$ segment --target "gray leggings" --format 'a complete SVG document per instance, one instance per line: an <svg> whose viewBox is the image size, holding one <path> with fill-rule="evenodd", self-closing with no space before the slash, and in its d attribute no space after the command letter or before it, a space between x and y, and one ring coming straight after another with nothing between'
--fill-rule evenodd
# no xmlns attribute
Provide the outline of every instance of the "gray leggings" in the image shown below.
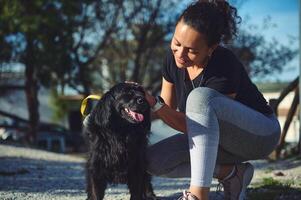
<svg viewBox="0 0 301 200"><path fill-rule="evenodd" d="M189 95L186 104L186 116L187 134L178 134L163 140L149 147L147 154L149 163L148 171L153 175L173 178L186 177L191 177L191 186L210 187L214 171L220 164L237 164L249 160L261 159L267 157L273 150L277 144L280 136L280 128L279 123L275 115L265 115L250 108L221 94L215 90L203 87L200 87L193 90Z"/></svg>

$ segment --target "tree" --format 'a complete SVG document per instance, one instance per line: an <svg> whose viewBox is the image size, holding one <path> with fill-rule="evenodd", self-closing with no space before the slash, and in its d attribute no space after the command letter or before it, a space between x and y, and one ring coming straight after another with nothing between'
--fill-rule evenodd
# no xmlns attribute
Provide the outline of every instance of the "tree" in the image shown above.
<svg viewBox="0 0 301 200"><path fill-rule="evenodd" d="M156 93L160 89L161 75L161 69L166 50L168 48L171 34L180 11L177 7L180 5L175 1L167 1L157 0L153 1L143 0L137 0L135 1L127 1L124 5L124 10L119 21L121 25L119 31L115 32L111 35L111 39L110 43L98 56L98 57L92 65L93 68L96 72L92 78L95 82L94 88L103 91L115 83L127 80L135 81L141 83ZM136 15L128 15L133 10L138 10L138 6L140 12L136 12Z"/></svg>
<svg viewBox="0 0 301 200"><path fill-rule="evenodd" d="M117 40L119 35L124 35L124 37L133 37L132 32L128 35L126 32L134 27L132 19L138 20L136 22L147 26L135 25L143 34L136 32L136 37L141 37L140 42L136 48L137 55L135 60L135 77L139 76L140 72L140 63L142 59L140 50L145 47L145 42L150 31L154 26L154 22L158 20L163 11L160 7L162 1L158 0L155 4L145 0L136 1L132 0L125 1L119 0L92 0L78 1L56 0L49 1L37 0L20 1L16 0L4 0L0 2L0 42L2 50L0 54L1 70L4 65L13 67L15 63L24 66L25 80L25 89L29 114L29 124L30 122L29 136L30 140L34 139L39 120L38 105L38 100L37 96L40 85L55 88L60 87L63 94L65 86L71 87L83 94L89 94L92 83L92 77L94 72L92 63L95 64L95 60L102 56L107 54L106 50L109 43ZM147 25L142 23L141 19L150 20ZM3 87L11 89L13 87L5 85ZM146 15L152 12L152 16Z"/></svg>
<svg viewBox="0 0 301 200"><path fill-rule="evenodd" d="M273 73L277 72L281 72L286 64L294 58L297 54L297 50L291 48L287 46L280 44L275 39L271 42L267 42L262 35L256 34L252 34L244 30L241 30L238 36L230 47L234 52L240 59L244 65L247 71L251 77L263 78Z"/></svg>
<svg viewBox="0 0 301 200"><path fill-rule="evenodd" d="M251 77L262 78L266 77L276 72L282 72L285 68L286 64L295 58L298 53L297 49L292 48L290 44L287 45L281 44L273 37L271 42L267 40L262 33L268 29L272 29L278 25L272 21L272 17L267 15L260 24L250 24L250 17L246 15L243 19L244 26L241 26L238 33L238 36L228 45L240 59L244 65L247 71ZM234 5L239 9L247 0L230 0L231 4Z"/></svg>
<svg viewBox="0 0 301 200"><path fill-rule="evenodd" d="M60 94L64 93L66 87L72 88L78 92L85 95L97 91L101 93L116 83L128 80L140 82L155 93L159 91L161 80L161 70L165 53L169 45L172 33L182 4L175 0L166 1L160 0L84 0L80 1L58 0L29 0L25 1L13 0L1 0L0 5L0 69L8 71L16 64L24 66L25 82L25 89L29 114L30 130L29 138L34 138L37 127L39 123L38 102L37 94L40 86L49 87L55 90L60 89ZM287 47L266 42L261 35L252 35L246 31L241 31L240 35L230 46L241 59L252 76L258 76L280 70L295 55L295 51ZM2 85L0 88L7 89L24 89L20 85Z"/></svg>
<svg viewBox="0 0 301 200"><path fill-rule="evenodd" d="M92 68L96 71L91 78L94 83L93 88L102 91L106 89L117 82L128 80L136 81L151 89L154 92L158 92L160 88L162 62L170 42L171 36L177 17L179 13L170 14L176 10L181 11L176 3L172 1L167 2L158 0L145 2L140 0L142 7L140 15L139 13L128 23L113 34L110 43L98 56L94 63ZM264 77L275 72L281 72L286 64L296 56L297 51L288 46L279 44L277 41L269 42L259 33L253 34L254 28L248 30L244 29L240 29L236 38L226 46L232 49L242 62L251 77ZM267 18L263 23L264 28L271 28L271 18ZM233 2L239 6L243 4L244 0L238 0Z"/></svg>
<svg viewBox="0 0 301 200"><path fill-rule="evenodd" d="M31 142L34 140L39 122L38 101L37 95L40 84L47 86L53 85L57 82L64 82L66 74L73 72L73 55L70 53L78 40L73 35L78 29L88 27L87 22L87 10L93 3L93 1L87 0L78 2L63 0L52 1L34 0L23 1L13 0L4 0L0 2L0 36L1 52L0 56L1 66L6 65L12 65L16 63L22 64L25 69L25 90L29 115L29 131L28 138Z"/></svg>

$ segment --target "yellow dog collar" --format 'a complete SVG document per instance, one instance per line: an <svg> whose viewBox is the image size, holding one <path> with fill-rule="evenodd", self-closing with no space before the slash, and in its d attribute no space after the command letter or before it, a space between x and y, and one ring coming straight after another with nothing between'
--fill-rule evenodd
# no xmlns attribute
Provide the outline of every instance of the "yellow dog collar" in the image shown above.
<svg viewBox="0 0 301 200"><path fill-rule="evenodd" d="M99 95L90 95L88 96L84 99L83 100L81 104L81 106L80 110L83 117L87 117L85 116L89 115L85 113L87 105L88 100L91 99L100 100L101 98L101 96Z"/></svg>

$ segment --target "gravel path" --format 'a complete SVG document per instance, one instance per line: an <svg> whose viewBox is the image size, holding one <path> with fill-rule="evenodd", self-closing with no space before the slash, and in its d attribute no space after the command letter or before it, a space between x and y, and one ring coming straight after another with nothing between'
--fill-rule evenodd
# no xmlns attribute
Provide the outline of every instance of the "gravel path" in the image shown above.
<svg viewBox="0 0 301 200"><path fill-rule="evenodd" d="M0 199L7 200L18 199L29 200L81 200L85 199L86 195L84 190L85 186L84 173L84 165L85 161L83 158L72 156L48 152L40 150L6 145L0 145ZM157 195L165 198L160 198L163 200L175 199L180 195L181 191L188 188L189 184L189 179L174 179L160 178L154 177L153 182L154 188ZM110 200L120 200L129 199L128 191L125 185L118 185L116 186L112 186L107 189L105 199Z"/></svg>
<svg viewBox="0 0 301 200"><path fill-rule="evenodd" d="M52 153L44 151L11 146L0 145L0 199L37 199L63 199L85 199L84 188L84 174L83 168L84 160L80 158Z"/></svg>
<svg viewBox="0 0 301 200"><path fill-rule="evenodd" d="M78 157L48 152L39 150L0 144L0 200L13 200L18 199L27 200L84 200L86 196L85 192L84 167L85 159ZM172 179L153 177L153 183L156 194L163 200L168 200L177 199L183 189L187 189L189 185L189 179ZM128 190L124 185L118 185L116 186L110 186L106 191L105 199L110 200L122 200L129 199ZM256 183L263 177L273 172L271 169L268 173L265 160L254 163L257 167L255 177L252 182ZM292 177L297 179L301 178L300 162L287 167L283 172L288 175L286 178ZM221 199L221 195L215 192L211 192L210 199ZM283 169L283 165L273 165L275 170L279 169ZM294 165L299 165L298 171L291 171Z"/></svg>

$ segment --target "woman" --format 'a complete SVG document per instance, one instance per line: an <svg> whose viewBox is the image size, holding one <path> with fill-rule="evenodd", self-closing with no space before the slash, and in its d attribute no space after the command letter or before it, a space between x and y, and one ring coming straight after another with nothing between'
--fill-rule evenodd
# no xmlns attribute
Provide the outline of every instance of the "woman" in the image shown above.
<svg viewBox="0 0 301 200"><path fill-rule="evenodd" d="M253 176L254 169L250 163L243 163L244 161L264 158L272 152L278 142L280 134L280 129L278 121L262 95L251 81L241 63L231 51L221 46L222 42L226 42L236 34L236 25L239 18L234 7L230 6L226 1L198 1L187 7L178 20L163 70L163 77L161 97L154 97L148 94L147 99L156 115L170 126L184 133L170 137L150 147L148 152L149 164L149 172L154 175L169 177L191 177L189 192L184 191L183 196L179 199L202 200L207 200L211 182L213 177L217 178L223 186L225 199L244 199L245 191Z"/></svg>

